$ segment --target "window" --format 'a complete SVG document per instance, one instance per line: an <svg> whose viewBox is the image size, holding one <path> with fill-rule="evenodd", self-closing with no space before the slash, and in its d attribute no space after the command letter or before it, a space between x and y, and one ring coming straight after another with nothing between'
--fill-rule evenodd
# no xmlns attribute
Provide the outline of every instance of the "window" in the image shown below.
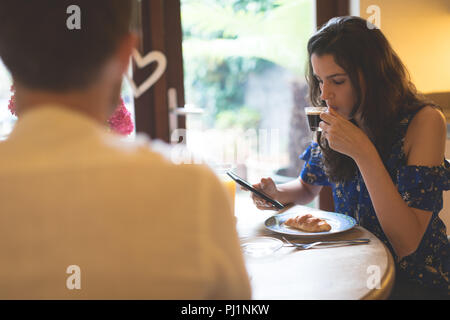
<svg viewBox="0 0 450 320"><path fill-rule="evenodd" d="M311 137L304 114L306 87L303 71L307 61L306 42L314 31L314 4L312 0L235 0L229 1L207 0L181 0L181 12L183 35L183 56L185 101L203 110L203 115L189 115L186 123L188 147L214 163L232 163L240 174L251 181L257 181L263 176L272 176L279 182L299 175L300 166L299 153L310 143Z"/></svg>
<svg viewBox="0 0 450 320"><path fill-rule="evenodd" d="M261 73L259 77L249 76L252 68L261 71L260 67L277 69L288 77L293 74L292 65L287 67L267 55L277 50L282 54L283 46L275 46L256 56L243 47L236 45L250 31L258 39L256 19L266 19L269 14L283 9L277 7L310 5L311 10L296 10L298 20L305 18L311 25L310 32L334 16L340 16L349 14L349 0L312 0L308 1L232 0L228 1L204 0L193 1L183 0L141 0L142 34L143 41L140 49L142 54L155 50L161 51L166 55L168 63L166 72L151 89L136 100L136 126L138 132L144 132L155 138L176 143L181 140L170 138L174 130L188 127L188 131L194 135L188 136L189 146L195 149L218 148L223 151L214 153L225 156L229 152L233 160L244 159L235 163L240 174L253 182L268 173L274 176L275 171L283 174L278 176L280 181L286 178L288 168L297 169L301 168L302 162L297 167L293 164L302 150L306 132L301 127L306 125L302 108L294 107L287 94L277 102L273 99L264 100L265 93ZM240 97L240 106L229 104L222 110L215 104L210 91L199 92L195 82L198 70L187 64L194 56L196 40L203 41L208 38L217 45L202 49L197 53L204 56L209 53L204 50L211 50L210 55L227 56L238 66L238 72L244 72L253 85L260 88L262 94L251 99L245 95ZM288 138L278 144L281 151L276 163L271 163L270 155L257 148L259 141L250 150L257 151L238 158L233 148L239 147L233 134L223 135L221 139L231 139L234 146L231 150L220 149L219 140L208 143L195 141L195 133L203 130L205 135L215 131L220 136L220 127L229 124L242 127L247 134L245 141L255 141L255 131L258 141L270 139L269 134L273 128L274 135L288 132L290 124L286 119L290 108L293 115L289 121L295 121L300 125L294 133L289 132ZM183 116L178 117L177 127L173 128L169 122L169 92L175 93L177 107L182 108L191 104L203 110L203 116L187 116L187 125ZM217 22L222 21L223 28L218 28L216 23L203 13L188 9L192 5L200 7L211 6L237 19L228 19L224 26L223 21L227 17L218 17ZM294 90L288 85L284 90L291 91L290 96L298 103L302 103L304 94L300 85ZM270 121L269 113L261 115L261 106L269 103L280 104L279 108L273 107L271 111L275 121ZM135 70L134 77L137 84L142 83L149 74L149 70ZM276 34L278 26L275 24L267 30L260 29L259 39L264 39L264 33ZM220 53L223 43L237 40L232 48L223 48L229 52ZM280 81L290 82L284 78L274 78L270 88L276 87ZM240 112L240 123L232 123L237 116L229 111ZM304 42L305 28L297 35L299 40ZM331 191L323 189L318 198L326 193L329 200ZM298 67L302 68L305 62L299 54ZM327 208L326 203L331 202L319 200L319 207ZM204 21L211 22L215 29L209 29ZM298 30L294 27L287 33L292 36ZM226 112L221 114L221 120L217 122L217 115L222 111ZM242 16L250 19L246 21L237 21ZM267 134L258 136L260 128ZM233 25L237 28L241 27L242 32L237 32ZM274 40L266 38L269 45ZM195 21L195 14L202 15ZM257 102L259 98L263 102L260 106ZM279 21L281 26L286 25L284 21ZM236 32L225 33L225 29ZM255 159L256 154L256 160L261 160L261 167ZM290 141L299 145L293 147ZM216 18L215 12L208 10ZM229 85L229 81L224 81L224 85ZM294 114L294 108L300 112ZM206 146L201 148L202 143Z"/></svg>

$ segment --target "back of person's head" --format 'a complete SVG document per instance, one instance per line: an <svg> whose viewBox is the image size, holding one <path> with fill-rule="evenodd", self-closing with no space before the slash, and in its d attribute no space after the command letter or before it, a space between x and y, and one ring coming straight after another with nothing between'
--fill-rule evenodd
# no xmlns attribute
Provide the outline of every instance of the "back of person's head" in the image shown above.
<svg viewBox="0 0 450 320"><path fill-rule="evenodd" d="M55 91L63 91L86 88L94 82L105 62L114 52L120 41L129 31L131 15L131 1L125 0L40 0L36 1L22 0L0 0L0 57L11 73L15 81L28 88L33 89Z"/></svg>

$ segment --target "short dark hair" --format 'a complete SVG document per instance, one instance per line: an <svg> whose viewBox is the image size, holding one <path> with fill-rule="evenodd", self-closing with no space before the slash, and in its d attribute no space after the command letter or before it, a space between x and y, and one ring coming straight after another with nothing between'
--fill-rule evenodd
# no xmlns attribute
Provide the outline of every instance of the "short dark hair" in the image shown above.
<svg viewBox="0 0 450 320"><path fill-rule="evenodd" d="M29 88L56 91L64 91L72 89L81 89L87 87L96 79L102 66L115 50L119 42L129 31L131 15L131 1L127 0L41 0L37 1L21 0L0 0L0 56L16 81ZM80 29L69 29L66 22L71 16L73 11L66 10L72 5L77 5L80 10Z"/></svg>

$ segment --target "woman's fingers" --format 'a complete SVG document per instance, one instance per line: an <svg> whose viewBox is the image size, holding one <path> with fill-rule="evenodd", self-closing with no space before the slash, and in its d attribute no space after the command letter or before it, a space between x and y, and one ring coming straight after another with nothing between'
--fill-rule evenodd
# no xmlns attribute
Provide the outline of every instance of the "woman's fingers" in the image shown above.
<svg viewBox="0 0 450 320"><path fill-rule="evenodd" d="M262 188L264 188L268 186L270 182L271 181L267 178L262 178L261 180L261 184L260 182Z"/></svg>
<svg viewBox="0 0 450 320"><path fill-rule="evenodd" d="M263 199L260 198L260 197L253 195L252 194L253 201L257 208L263 210L273 210L273 205Z"/></svg>
<svg viewBox="0 0 450 320"><path fill-rule="evenodd" d="M256 193L252 193L251 196L254 202L257 203L263 203L261 202L265 200L263 199L255 194Z"/></svg>
<svg viewBox="0 0 450 320"><path fill-rule="evenodd" d="M262 210L273 210L273 207L270 207L266 205L260 205L256 204L257 209Z"/></svg>
<svg viewBox="0 0 450 320"><path fill-rule="evenodd" d="M260 197L252 192L251 193L251 197L255 206L259 209L262 210L275 210L275 207L270 203ZM263 192L271 191L271 190L275 185L272 179L270 178L262 178L260 182L252 185L252 187ZM248 189L240 185L240 189L245 191L249 191Z"/></svg>

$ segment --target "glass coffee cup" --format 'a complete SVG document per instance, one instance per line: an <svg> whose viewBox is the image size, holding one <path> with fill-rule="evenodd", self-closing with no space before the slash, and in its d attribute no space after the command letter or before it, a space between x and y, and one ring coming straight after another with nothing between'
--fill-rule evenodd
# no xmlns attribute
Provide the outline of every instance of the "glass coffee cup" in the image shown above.
<svg viewBox="0 0 450 320"><path fill-rule="evenodd" d="M320 115L321 113L327 111L327 107L307 107L306 106L305 111L310 129L313 133L314 137L314 140L317 141L320 139L320 135L322 130L319 126L320 120L321 122Z"/></svg>

